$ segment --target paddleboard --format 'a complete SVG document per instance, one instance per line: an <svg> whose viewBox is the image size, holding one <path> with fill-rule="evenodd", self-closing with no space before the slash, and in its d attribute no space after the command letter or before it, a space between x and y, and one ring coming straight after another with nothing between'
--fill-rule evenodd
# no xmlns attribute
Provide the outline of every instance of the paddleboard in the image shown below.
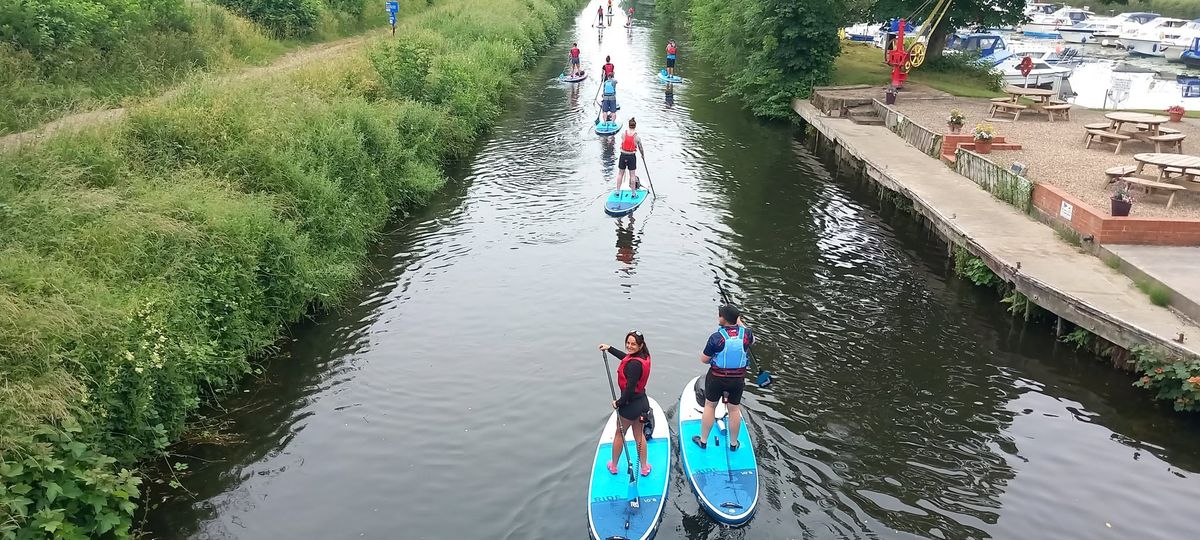
<svg viewBox="0 0 1200 540"><path fill-rule="evenodd" d="M679 76L669 76L665 68L659 72L659 78L661 82L668 83L666 82L675 83L683 83L683 78Z"/></svg>
<svg viewBox="0 0 1200 540"><path fill-rule="evenodd" d="M585 71L585 73L577 77L560 74L559 80L562 82L573 83L580 82L588 78L588 76Z"/></svg>
<svg viewBox="0 0 1200 540"><path fill-rule="evenodd" d="M635 191L624 189L619 191L612 191L607 199L605 203L604 209L607 214L611 216L618 217L628 215L638 208L647 199L648 190L644 189L639 189Z"/></svg>
<svg viewBox="0 0 1200 540"><path fill-rule="evenodd" d="M632 428L626 432L625 443L637 475L636 493L638 504L637 509L630 506L629 476L624 454L618 466L618 474L611 474L606 467L611 457L613 438L616 429L617 413L613 412L601 434L593 465L588 497L588 520L592 537L601 540L617 539L638 540L653 538L665 507L671 464L670 434L666 416L656 400L649 398L654 421L652 436L647 441L647 452L652 470L648 476L641 476L636 469L639 468Z"/></svg>
<svg viewBox="0 0 1200 540"><path fill-rule="evenodd" d="M727 411L724 403L718 401L714 426L709 435L706 449L702 449L691 440L700 434L704 400L703 391L704 377L693 378L684 388L681 395L678 416L682 469L701 505L713 518L725 524L740 525L749 521L755 511L759 494L757 462L750 436L745 407L742 408L742 424L738 438L739 445L737 451L730 451L727 444Z"/></svg>
<svg viewBox="0 0 1200 540"><path fill-rule="evenodd" d="M617 122L603 121L595 125L595 132L600 135L612 135L620 130L620 126Z"/></svg>

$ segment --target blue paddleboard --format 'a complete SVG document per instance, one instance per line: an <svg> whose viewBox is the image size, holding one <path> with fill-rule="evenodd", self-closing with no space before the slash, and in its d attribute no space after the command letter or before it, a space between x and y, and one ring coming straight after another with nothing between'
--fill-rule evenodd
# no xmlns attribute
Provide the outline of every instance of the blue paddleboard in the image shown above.
<svg viewBox="0 0 1200 540"><path fill-rule="evenodd" d="M631 213L635 210L646 200L648 192L646 189L640 189L633 191L626 189L622 189L624 190L611 192L605 203L604 208L605 212L611 216L618 217L627 215Z"/></svg>
<svg viewBox="0 0 1200 540"><path fill-rule="evenodd" d="M618 474L611 474L606 467L611 457L613 438L616 429L617 413L611 415L601 434L592 469L588 497L588 517L591 536L599 540L615 539L641 540L653 538L665 507L671 464L670 433L665 414L654 398L648 398L654 419L652 436L647 440L647 452L652 470L648 476L640 476L636 445L632 428L626 432L625 450L633 461L636 478L636 507L631 506L630 480L624 455L618 465Z"/></svg>
<svg viewBox="0 0 1200 540"><path fill-rule="evenodd" d="M683 82L683 78L679 76L669 76L665 68L663 68L659 73L659 78L661 82L679 83Z"/></svg>
<svg viewBox="0 0 1200 540"><path fill-rule="evenodd" d="M595 125L595 131L597 134L606 136L616 134L620 129L620 124L616 122L602 121Z"/></svg>
<svg viewBox="0 0 1200 540"><path fill-rule="evenodd" d="M757 463L747 424L745 406L742 407L742 423L738 438L738 449L730 452L727 442L728 419L725 404L718 402L716 413L717 420L709 435L706 449L702 449L692 441L692 437L700 435L703 410L703 377L696 377L683 388L678 412L681 462L684 474L703 508L717 521L731 525L740 525L749 521L755 511L759 494Z"/></svg>

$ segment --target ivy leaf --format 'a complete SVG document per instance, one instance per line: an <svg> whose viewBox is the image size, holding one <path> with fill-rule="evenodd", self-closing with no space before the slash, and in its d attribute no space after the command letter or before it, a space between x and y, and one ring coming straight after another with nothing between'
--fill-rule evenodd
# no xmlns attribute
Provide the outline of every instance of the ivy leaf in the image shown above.
<svg viewBox="0 0 1200 540"><path fill-rule="evenodd" d="M73 499L79 498L82 494L82 490L78 487L77 483L71 480L67 480L62 485L62 496Z"/></svg>
<svg viewBox="0 0 1200 540"><path fill-rule="evenodd" d="M45 493L45 497L49 503L53 503L55 499L63 493L63 489L56 483L52 481L46 481L42 483Z"/></svg>
<svg viewBox="0 0 1200 540"><path fill-rule="evenodd" d="M136 504L132 502L127 500L122 500L118 505L120 509L130 515L132 515L137 508Z"/></svg>
<svg viewBox="0 0 1200 540"><path fill-rule="evenodd" d="M103 534L106 533L121 523L121 518L117 513L105 511L107 512L102 512L96 516L96 527L95 532Z"/></svg>
<svg viewBox="0 0 1200 540"><path fill-rule="evenodd" d="M6 462L4 463L0 463L0 476L7 477L13 477L20 476L24 470L23 464L16 462Z"/></svg>
<svg viewBox="0 0 1200 540"><path fill-rule="evenodd" d="M10 492L20 495L25 495L29 493L32 489L30 485L23 483L22 483L11 486L9 489Z"/></svg>
<svg viewBox="0 0 1200 540"><path fill-rule="evenodd" d="M87 449L86 445L77 441L73 441L64 445L64 449L70 451L73 456L78 459L82 456Z"/></svg>

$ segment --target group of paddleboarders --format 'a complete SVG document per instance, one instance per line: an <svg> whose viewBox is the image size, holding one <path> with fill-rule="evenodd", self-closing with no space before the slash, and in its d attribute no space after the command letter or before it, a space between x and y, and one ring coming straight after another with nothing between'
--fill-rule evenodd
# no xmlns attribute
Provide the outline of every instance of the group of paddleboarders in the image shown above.
<svg viewBox="0 0 1200 540"><path fill-rule="evenodd" d="M709 336L699 360L710 367L705 377L704 393L705 405L701 423L701 434L692 438L692 443L707 451L707 440L715 421L715 413L718 402L724 397L728 413L729 451L736 451L741 421L740 403L744 388L750 348L754 342L751 330L743 325L739 311L734 305L723 305L718 308L718 329ZM611 405L618 413L617 427L613 441L621 441L632 427L639 459L639 470L642 476L649 476L652 467L646 460L646 424L652 417L646 389L652 365L650 353L644 336L639 331L631 331L626 336L623 354L606 344L599 344L599 349L620 359L617 372L620 395ZM611 474L618 474L617 465L624 449L624 444L612 444L612 460L606 465Z"/></svg>

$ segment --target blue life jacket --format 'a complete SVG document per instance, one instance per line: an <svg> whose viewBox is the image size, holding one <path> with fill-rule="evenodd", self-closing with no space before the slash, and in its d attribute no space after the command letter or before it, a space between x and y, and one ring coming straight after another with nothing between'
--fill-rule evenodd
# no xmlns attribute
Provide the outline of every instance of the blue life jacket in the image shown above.
<svg viewBox="0 0 1200 540"><path fill-rule="evenodd" d="M711 362L712 367L723 370L738 370L746 368L748 363L748 356L745 349L744 343L744 339L746 328L739 326L737 329L737 337L731 337L727 328L722 327L717 330L725 340L725 344L722 350L715 355Z"/></svg>
<svg viewBox="0 0 1200 540"><path fill-rule="evenodd" d="M615 81L611 79L604 81L603 90L603 96L615 96Z"/></svg>

